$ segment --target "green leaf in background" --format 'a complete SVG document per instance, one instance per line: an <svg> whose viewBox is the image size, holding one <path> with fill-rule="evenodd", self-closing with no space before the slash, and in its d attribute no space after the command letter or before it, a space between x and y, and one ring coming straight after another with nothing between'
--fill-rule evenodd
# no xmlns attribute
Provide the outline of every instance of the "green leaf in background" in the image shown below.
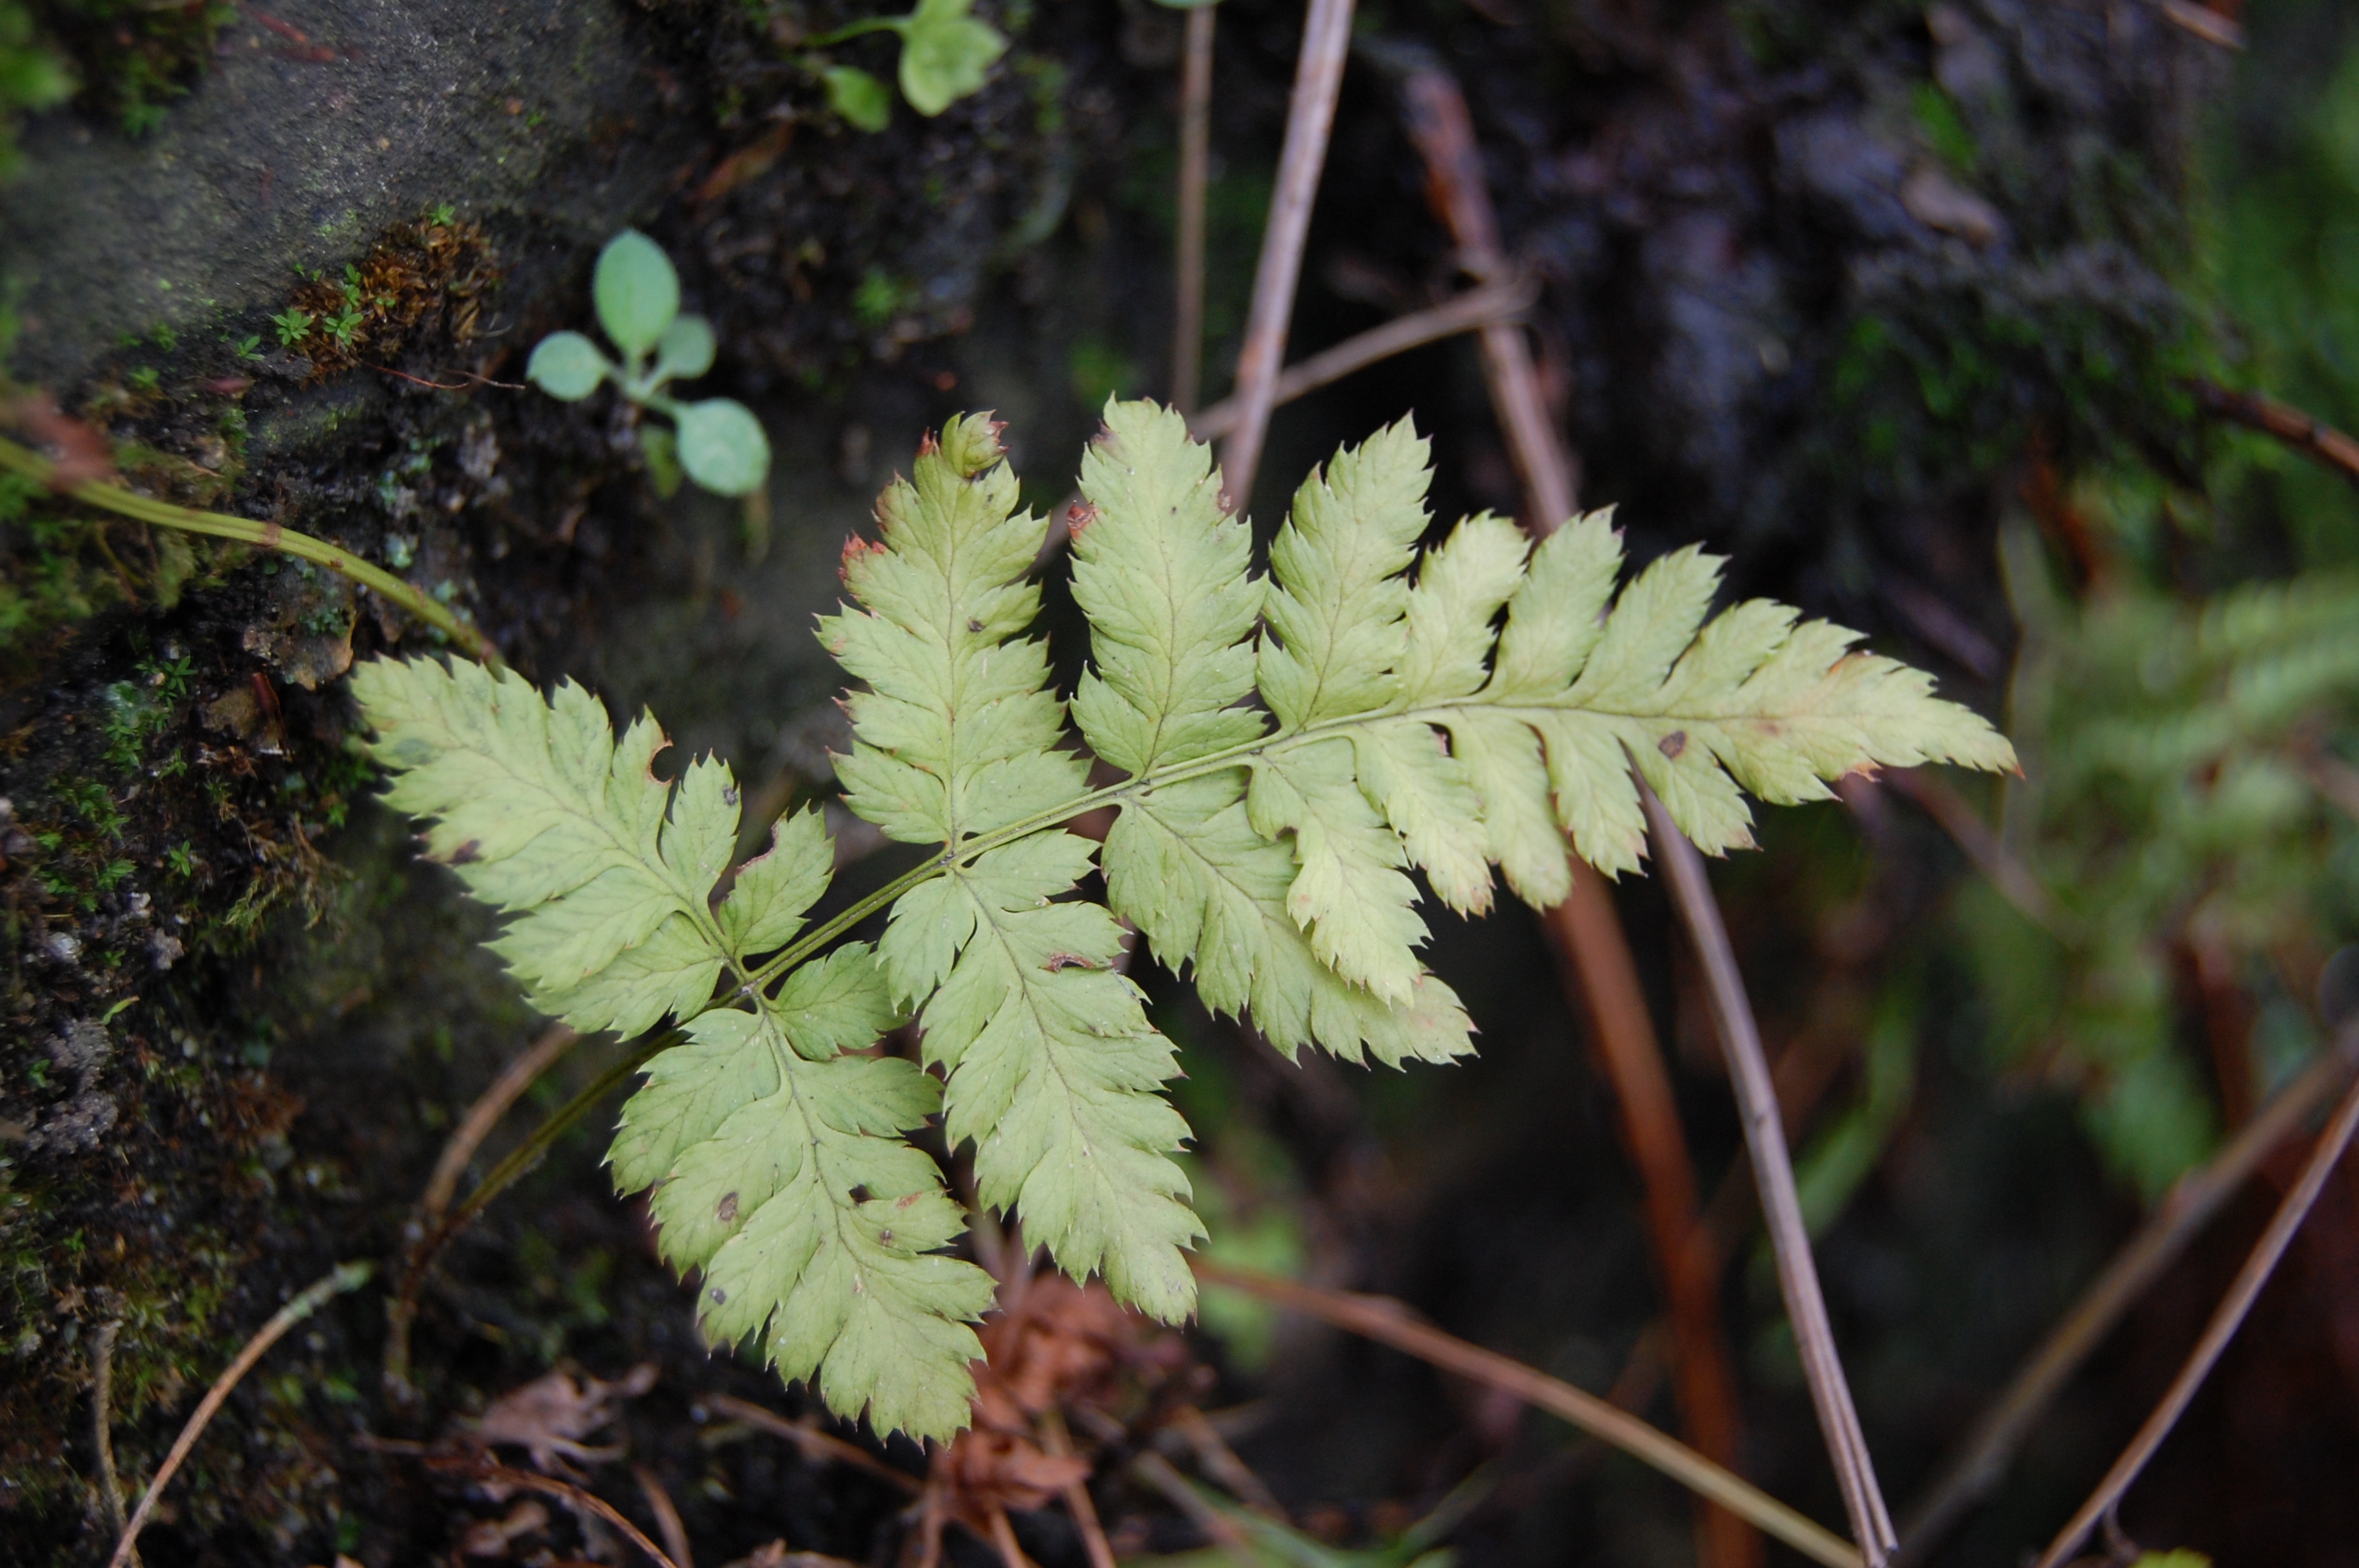
<svg viewBox="0 0 2359 1568"><path fill-rule="evenodd" d="M741 404L730 399L708 399L679 406L675 413L679 463L690 479L708 491L732 497L749 495L760 488L766 478L770 459L769 446L758 420Z"/></svg>
<svg viewBox="0 0 2359 1568"><path fill-rule="evenodd" d="M701 316L682 314L670 322L660 334L656 344L656 374L665 379L693 379L706 373L714 363L716 346L712 326Z"/></svg>
<svg viewBox="0 0 2359 1568"><path fill-rule="evenodd" d="M658 245L636 230L625 230L610 241L599 256L593 276L593 296L598 317L610 340L634 360L649 351L679 312L679 287L677 273Z"/></svg>
<svg viewBox="0 0 2359 1568"><path fill-rule="evenodd" d="M527 380L550 395L567 403L588 397L612 371L613 366L586 336L569 330L554 333L542 340L531 354L527 372Z"/></svg>
<svg viewBox="0 0 2359 1568"><path fill-rule="evenodd" d="M993 27L969 15L973 0L921 0L918 9L897 25L904 41L897 75L904 97L924 116L940 114L951 103L981 90L988 69L1007 50L1007 40Z"/></svg>
<svg viewBox="0 0 2359 1568"><path fill-rule="evenodd" d="M883 82L872 74L853 67L838 65L828 67L822 73L831 108L857 129L873 134L884 131L890 124L890 96Z"/></svg>

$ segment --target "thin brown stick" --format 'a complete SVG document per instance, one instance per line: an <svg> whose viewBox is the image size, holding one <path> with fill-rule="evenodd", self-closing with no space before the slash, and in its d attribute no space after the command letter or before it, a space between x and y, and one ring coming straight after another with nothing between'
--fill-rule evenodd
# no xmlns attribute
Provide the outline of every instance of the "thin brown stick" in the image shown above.
<svg viewBox="0 0 2359 1568"><path fill-rule="evenodd" d="M420 1202L420 1213L428 1227L439 1223L447 1210L469 1162L503 1116L581 1037L570 1026L559 1022L547 1028L526 1051L511 1060L467 1111L442 1151Z"/></svg>
<svg viewBox="0 0 2359 1568"><path fill-rule="evenodd" d="M1454 78L1435 67L1420 66L1409 71L1403 87L1410 133L1426 162L1431 195L1458 247L1461 267L1485 282L1504 277L1508 270L1464 98ZM1482 335L1487 384L1527 496L1527 527L1546 534L1570 518L1578 487L1573 463L1550 418L1521 328L1502 321L1486 325Z"/></svg>
<svg viewBox="0 0 2359 1568"><path fill-rule="evenodd" d="M1237 1522L1209 1504L1166 1459L1150 1450L1138 1454L1132 1462L1131 1470L1164 1495L1213 1543L1223 1548L1241 1568L1260 1568L1261 1558L1253 1550L1251 1541Z"/></svg>
<svg viewBox="0 0 2359 1568"><path fill-rule="evenodd" d="M1013 1532L1012 1524L1005 1509L994 1503L989 1515L989 1537L1005 1568L1037 1568L1023 1552Z"/></svg>
<svg viewBox="0 0 2359 1568"><path fill-rule="evenodd" d="M92 1388L93 1443L101 1480L105 1520L110 1532L120 1536L125 1524L124 1499L112 1441L111 1423L112 1353L120 1327L120 1322L112 1320L99 1325L93 1336L92 1348ZM139 1560L135 1550L129 1561L136 1565Z"/></svg>
<svg viewBox="0 0 2359 1568"><path fill-rule="evenodd" d="M1828 1568L1863 1568L1862 1554L1831 1532L1679 1441L1616 1406L1504 1355L1481 1347L1413 1318L1402 1303L1387 1298L1324 1290L1195 1258L1190 1264L1201 1283L1243 1292L1363 1336L1466 1378L1508 1392L1568 1422L1728 1509Z"/></svg>
<svg viewBox="0 0 2359 1568"><path fill-rule="evenodd" d="M1216 5L1202 0L1188 14L1185 26L1176 258L1176 287L1171 404L1184 416L1193 411L1201 391L1210 128Z"/></svg>
<svg viewBox="0 0 2359 1568"><path fill-rule="evenodd" d="M2237 392L2203 379L2186 383L2204 413L2267 433L2348 479L2359 482L2359 440L2291 406L2261 394Z"/></svg>
<svg viewBox="0 0 2359 1568"><path fill-rule="evenodd" d="M372 1275L374 1266L365 1260L342 1264L291 1299L252 1336L206 1393L183 1427L119 1537L107 1568L124 1568L135 1554L136 1540L164 1490L234 1387L279 1338L332 1298L359 1286Z"/></svg>
<svg viewBox="0 0 2359 1568"><path fill-rule="evenodd" d="M2132 1239L2111 1260L2027 1360L1955 1450L1955 1455L1909 1513L1892 1568L1911 1568L1923 1562L1966 1514L1998 1486L2024 1439L2060 1390L2136 1301L2164 1274L2270 1153L2285 1142L2350 1077L2359 1048L2359 1027L2346 1028L2334 1051L2319 1058L2282 1089L2205 1165L2183 1177Z"/></svg>
<svg viewBox="0 0 2359 1568"><path fill-rule="evenodd" d="M1465 291L1439 305L1404 315L1288 366L1278 378L1273 404L1282 405L1385 359L1433 341L1509 319L1530 307L1538 297L1538 285L1527 276L1511 276ZM1234 430L1241 416L1241 403L1232 396L1190 418L1190 432L1199 439L1214 440Z"/></svg>
<svg viewBox="0 0 2359 1568"><path fill-rule="evenodd" d="M1697 849L1685 838L1652 791L1640 780L1638 786L1653 827L1658 862L1665 871L1676 905L1705 971L1712 1009L1726 1055L1788 1316L1854 1534L1869 1568L1879 1568L1897 1543L1836 1348L1810 1249L1770 1073L1731 946Z"/></svg>
<svg viewBox="0 0 2359 1568"><path fill-rule="evenodd" d="M759 1405L725 1394L715 1394L703 1400L709 1409L794 1444L812 1461L848 1464L883 1479L912 1496L923 1490L923 1481L884 1462L856 1445L781 1416Z"/></svg>
<svg viewBox="0 0 2359 1568"><path fill-rule="evenodd" d="M1354 0L1310 0L1277 178L1259 258L1245 341L1237 366L1234 395L1241 408L1236 426L1221 450L1221 462L1234 509L1247 506L1266 438L1292 312L1311 209L1323 165L1350 38Z"/></svg>
<svg viewBox="0 0 2359 1568"><path fill-rule="evenodd" d="M404 1404L416 1396L410 1375L410 1343L423 1268L425 1239L439 1229L467 1166L504 1114L580 1037L571 1028L559 1022L545 1030L530 1047L512 1060L466 1112L444 1147L420 1199L418 1213L409 1227L409 1244L400 1279L386 1309L386 1335L382 1377L388 1396Z"/></svg>
<svg viewBox="0 0 2359 1568"><path fill-rule="evenodd" d="M1602 877L1574 856L1571 892L1542 918L1573 1005L1586 1012L1600 1064L1616 1096L1625 1146L1642 1178L1648 1230L1676 1347L1673 1358L1682 1422L1690 1442L1716 1463L1732 1466L1741 1443L1735 1376L1719 1321L1716 1252L1699 1232L1695 1175L1669 1076L1625 930ZM1760 1536L1734 1514L1712 1507L1699 1520L1699 1560L1716 1568L1740 1568L1761 1562Z"/></svg>
<svg viewBox="0 0 2359 1568"><path fill-rule="evenodd" d="M1733 1467L1743 1442L1736 1375L1719 1322L1717 1262L1699 1228L1693 1167L1625 932L1603 881L1574 855L1571 892L1543 921L1568 986L1590 1018L1599 1057L1620 1106L1624 1142L1643 1180L1649 1234L1676 1342L1672 1358L1683 1427L1697 1448L1715 1463ZM1411 135L1427 164L1430 195L1458 246L1462 267L1485 282L1476 294L1512 281L1464 98L1453 76L1430 65L1412 68L1402 85ZM1568 520L1575 504L1575 465L1549 415L1521 330L1496 319L1484 328L1482 344L1487 384L1523 485L1527 528L1543 537ZM1759 1534L1736 1513L1701 1499L1697 1520L1698 1560L1706 1568L1757 1568L1765 1552Z"/></svg>
<svg viewBox="0 0 2359 1568"><path fill-rule="evenodd" d="M2227 49L2241 50L2245 47L2244 30L2237 21L2193 0L2159 0L2159 9L2169 21L2204 41Z"/></svg>
<svg viewBox="0 0 2359 1568"><path fill-rule="evenodd" d="M1287 1512L1265 1483L1236 1454L1195 1405L1182 1405L1174 1412L1172 1426L1195 1455L1197 1464L1205 1475L1231 1492L1248 1509L1281 1522L1287 1522Z"/></svg>
<svg viewBox="0 0 2359 1568"><path fill-rule="evenodd" d="M1078 1480L1064 1487L1061 1495L1082 1541L1092 1568L1117 1568L1116 1560L1084 1480ZM1069 1456L1073 1451L1061 1411L1052 1404L1039 1418L1039 1437L1042 1449L1053 1456Z"/></svg>
<svg viewBox="0 0 2359 1568"><path fill-rule="evenodd" d="M2059 1568L2076 1552L2100 1520L2110 1516L2169 1433L2237 1331L2291 1242L2359 1127L2359 1081L2354 1081L2296 1184L2287 1194L2170 1388L2096 1488L2047 1549L2037 1568Z"/></svg>
<svg viewBox="0 0 2359 1568"><path fill-rule="evenodd" d="M569 1508L588 1511L617 1530L660 1568L683 1568L611 1504L582 1488L554 1477L478 1459L466 1466L466 1474L475 1479L519 1489L538 1491L565 1502Z"/></svg>
<svg viewBox="0 0 2359 1568"><path fill-rule="evenodd" d="M666 1552L679 1568L693 1568L691 1549L682 1520L659 1478L649 1466L634 1465L634 1476L649 1508L655 1517Z"/></svg>

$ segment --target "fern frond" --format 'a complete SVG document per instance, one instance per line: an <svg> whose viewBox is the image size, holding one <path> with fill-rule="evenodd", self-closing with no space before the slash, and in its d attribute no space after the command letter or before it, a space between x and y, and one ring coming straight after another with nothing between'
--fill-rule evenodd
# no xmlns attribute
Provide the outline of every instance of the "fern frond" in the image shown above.
<svg viewBox="0 0 2359 1568"><path fill-rule="evenodd" d="M2008 767L2014 755L1983 721L1894 662L1852 652L1854 634L1761 601L1705 619L1719 588L1718 562L1685 549L1654 563L1615 598L1621 546L1604 514L1577 519L1536 549L1506 521L1465 521L1419 557L1427 448L1405 422L1347 451L1303 485L1270 551L1272 577L1254 573L1245 524L1224 514L1210 456L1174 414L1114 403L1084 462L1074 591L1093 641L1071 716L1097 757L1124 776L1093 791L1086 758L1071 748L1043 643L1026 638L1041 606L1027 580L1047 533L1017 507L1017 487L986 417L954 422L877 512L881 538L846 546L842 579L853 605L821 622L821 642L865 685L851 700L852 754L837 759L849 806L904 842L938 847L919 868L810 931L832 850L815 814L789 818L714 903L739 827L737 785L707 758L667 784L650 769L665 741L650 718L616 738L602 708L578 687L544 699L518 676L376 660L354 672L396 806L429 819L428 851L513 919L494 944L539 1006L587 1031L682 1019L687 1043L654 1058L610 1156L625 1190L651 1186L665 1256L700 1272L700 1317L715 1343L754 1343L786 1377L811 1379L832 1408L882 1428L945 1436L964 1422L976 1343L966 1324L989 1303L990 1282L974 1266L938 1253L962 1227L933 1162L900 1135L939 1113L953 1144L972 1144L979 1193L1077 1275L1169 1322L1192 1310L1185 1247L1203 1234L1172 1158L1189 1130L1163 1095L1176 1055L1121 968L1123 915L1174 969L1190 969L1207 1005L1250 1020L1288 1054L1315 1044L1390 1065L1469 1051L1470 1023L1458 998L1423 966L1414 871L1462 912L1488 908L1492 871L1536 904L1568 888L1566 844L1609 873L1635 868L1645 841L1634 763L1682 829L1715 852L1748 840L1746 790L1771 802L1819 798L1843 773L1941 760ZM1110 909L1078 895L1100 849L1062 826L1094 806L1117 815L1102 851ZM940 1085L918 1066L864 1049L913 1012ZM2251 694L2256 707L2286 706L2279 690L2339 674L2286 667ZM889 904L881 939L830 945Z"/></svg>
<svg viewBox="0 0 2359 1568"><path fill-rule="evenodd" d="M724 764L701 759L668 785L648 766L666 740L645 717L616 740L597 700L568 683L546 700L518 676L422 661L375 660L354 669L354 689L380 737L373 752L393 775L388 802L427 818L427 854L451 866L480 899L516 916L494 943L539 1007L583 1030L643 1031L668 1014L684 1019L688 1043L653 1058L646 1085L628 1101L610 1159L621 1191L654 1186L662 1252L679 1270L701 1269L702 1325L715 1344L757 1336L783 1376L813 1379L832 1409L877 1426L945 1437L965 1424L977 1341L964 1324L989 1305L990 1278L968 1262L932 1254L963 1227L932 1162L898 1136L939 1108L933 1081L905 1062L849 1057L900 1021L871 950L855 943L795 970L759 1011L708 1010L720 975L789 941L830 879L833 851L816 811L789 817L715 909L709 902L739 831L738 791Z"/></svg>
<svg viewBox="0 0 2359 1568"><path fill-rule="evenodd" d="M1177 1070L1171 1045L1147 1025L1136 986L1111 968L1120 952L1118 928L1103 908L1065 898L1090 866L1094 845L1057 829L962 860L961 843L1082 795L1087 764L1060 749L1062 708L1049 690L1044 645L1014 640L1038 614L1038 590L1021 580L1047 534L1043 519L1016 514L1016 486L987 418L954 422L878 506L882 542L848 546L843 580L861 608L824 620L821 637L871 688L852 699L855 752L839 763L850 806L897 837L947 845L943 876L898 900L879 952L897 998L919 1011L927 1059L944 1067L946 1124L953 1140L973 1140L980 1195L998 1208L1021 1207L1027 1235L1077 1277L1100 1271L1119 1296L1169 1322L1191 1312L1195 1289L1180 1249L1202 1231L1186 1205L1187 1183L1169 1155L1188 1135L1185 1124L1157 1091ZM1147 754L1167 744L1151 724L1134 738ZM1160 655L1142 649L1137 669Z"/></svg>

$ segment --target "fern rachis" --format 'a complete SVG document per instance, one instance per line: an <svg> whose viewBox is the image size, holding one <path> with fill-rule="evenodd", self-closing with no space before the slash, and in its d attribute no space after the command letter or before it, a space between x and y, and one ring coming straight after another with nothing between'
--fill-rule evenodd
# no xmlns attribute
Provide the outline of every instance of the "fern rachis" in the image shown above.
<svg viewBox="0 0 2359 1568"><path fill-rule="evenodd" d="M1580 518L1536 547L1502 519L1471 518L1421 558L1427 449L1403 424L1307 480L1257 578L1247 528L1219 507L1220 480L1177 416L1147 404L1112 404L1081 476L1091 511L1072 535L1073 592L1092 628L1092 665L1067 705L1050 687L1030 571L1047 524L1016 510L1016 483L986 418L954 421L879 502L880 539L846 546L847 607L821 622L822 643L866 687L850 699L855 745L838 763L847 806L899 840L940 847L918 869L810 931L800 921L828 883L832 851L815 813L790 817L712 906L737 828L737 791L724 763L700 760L667 786L647 769L662 738L645 718L616 741L593 698L568 685L546 701L517 676L378 660L354 676L397 806L431 818L427 849L514 920L495 944L541 1008L587 1031L681 1020L689 1042L656 1058L625 1112L610 1162L624 1190L652 1186L667 1258L700 1279L701 1321L715 1343L758 1342L784 1377L810 1379L836 1411L936 1437L962 1425L987 1275L945 1252L963 1226L934 1165L902 1136L939 1113L952 1144L972 1144L979 1194L1076 1277L1100 1272L1117 1295L1168 1321L1193 1309L1184 1248L1202 1234L1173 1154L1189 1131L1161 1092L1178 1063L1115 962L1122 915L1221 1012L1249 1016L1272 1044L1394 1064L1465 1054L1471 1028L1455 994L1422 966L1414 871L1458 910L1487 909L1495 864L1519 896L1545 905L1566 891L1565 842L1609 874L1636 867L1645 834L1632 764L1706 850L1750 842L1740 785L1774 803L1822 797L1843 771L1935 760L2011 767L2006 741L1905 665L1849 651L1854 634L1756 602L1706 622L1717 563L1691 549L1656 561L1614 599L1621 549L1605 514ZM924 1066L862 1049L914 1018ZM1099 806L1117 808L1103 848L1062 827ZM1126 776L1093 790L1067 719L1093 753ZM840 939L889 909L875 947ZM1106 905L1075 895L1092 868L1104 871Z"/></svg>

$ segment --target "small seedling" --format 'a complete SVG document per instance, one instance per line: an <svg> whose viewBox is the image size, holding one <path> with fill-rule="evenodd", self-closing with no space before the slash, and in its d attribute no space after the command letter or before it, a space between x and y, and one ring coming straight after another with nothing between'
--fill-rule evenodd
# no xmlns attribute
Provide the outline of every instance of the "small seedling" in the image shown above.
<svg viewBox="0 0 2359 1568"><path fill-rule="evenodd" d="M889 31L901 37L897 77L902 94L922 116L937 116L954 101L980 91L989 70L1008 49L1007 39L995 28L972 16L972 0L923 0L907 16L867 18L810 39L812 47L823 48L871 33ZM825 82L831 107L859 129L875 133L885 129L890 118L889 94L876 77L855 68L810 60Z"/></svg>
<svg viewBox="0 0 2359 1568"><path fill-rule="evenodd" d="M439 203L432 209L430 221L434 225L448 227L455 222L455 207L450 203Z"/></svg>
<svg viewBox="0 0 2359 1568"><path fill-rule="evenodd" d="M257 334L251 334L237 340L233 346L234 354L242 361L257 362L264 357L259 347L262 338Z"/></svg>
<svg viewBox="0 0 2359 1568"><path fill-rule="evenodd" d="M351 349L356 330L365 320L364 313L356 306L349 306L345 310L324 319L322 326L339 348Z"/></svg>
<svg viewBox="0 0 2359 1568"><path fill-rule="evenodd" d="M313 320L310 313L298 308L290 307L288 310L270 318L279 343L283 346L291 346L300 341L310 330Z"/></svg>
<svg viewBox="0 0 2359 1568"><path fill-rule="evenodd" d="M609 379L627 401L671 418L677 433L649 430L641 438L660 489L671 460L701 488L726 496L745 496L759 490L766 477L771 454L760 424L743 405L725 397L682 403L664 392L669 381L701 377L714 362L715 341L711 324L700 316L680 314L678 275L659 247L644 234L627 229L609 243L600 255L593 276L593 297L600 324L625 358L620 366L610 361L586 335L572 331L555 332L538 344L527 365L527 379L560 401L579 402Z"/></svg>

